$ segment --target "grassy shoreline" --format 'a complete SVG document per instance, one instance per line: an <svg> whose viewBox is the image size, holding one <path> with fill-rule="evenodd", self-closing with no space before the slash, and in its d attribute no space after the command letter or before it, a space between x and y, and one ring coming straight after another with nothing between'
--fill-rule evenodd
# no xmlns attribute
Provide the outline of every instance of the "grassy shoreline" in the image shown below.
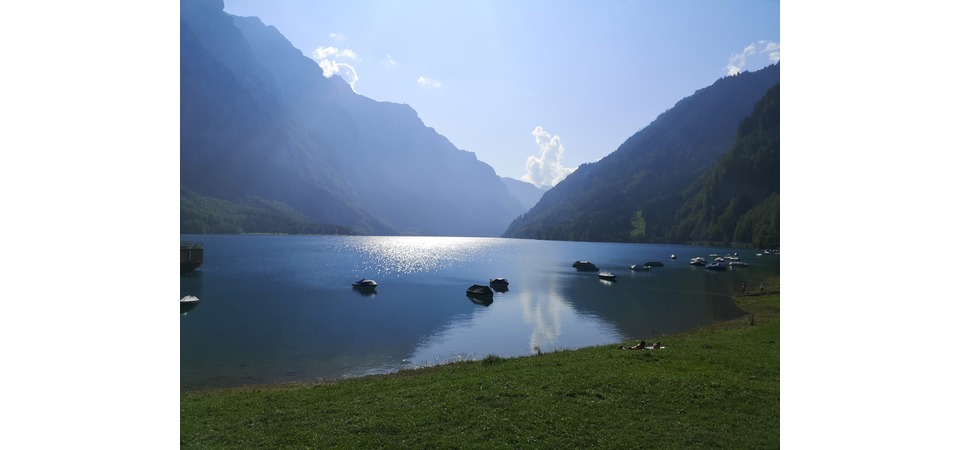
<svg viewBox="0 0 960 450"><path fill-rule="evenodd" d="M742 318L660 338L666 349L654 351L627 351L608 345L515 358L489 357L479 360L344 380L263 386L181 393L181 447L248 447L289 446L301 448L392 448L583 447L645 448L779 447L779 277L766 281L770 294L735 296L738 306L749 314Z"/></svg>

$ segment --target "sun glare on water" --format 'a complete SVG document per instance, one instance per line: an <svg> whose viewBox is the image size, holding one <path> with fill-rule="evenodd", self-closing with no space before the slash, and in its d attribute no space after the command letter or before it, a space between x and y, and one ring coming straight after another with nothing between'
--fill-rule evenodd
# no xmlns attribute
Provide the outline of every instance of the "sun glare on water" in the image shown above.
<svg viewBox="0 0 960 450"><path fill-rule="evenodd" d="M432 272L450 268L474 261L493 247L502 246L503 240L491 238L432 237L370 237L352 242L352 249L366 255L364 264L382 274L411 274L421 272Z"/></svg>

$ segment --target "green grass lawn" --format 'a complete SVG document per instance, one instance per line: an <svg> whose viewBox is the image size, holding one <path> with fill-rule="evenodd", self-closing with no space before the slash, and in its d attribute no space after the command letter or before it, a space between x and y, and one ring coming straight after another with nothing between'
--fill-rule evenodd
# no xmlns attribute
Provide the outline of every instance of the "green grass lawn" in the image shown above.
<svg viewBox="0 0 960 450"><path fill-rule="evenodd" d="M780 442L779 292L771 295L737 297L738 305L751 314L743 318L660 339L666 350L628 351L605 346L508 359L491 356L481 360L313 385L295 384L181 393L181 446L248 448L275 447L314 448L775 448ZM767 291L779 291L779 277L767 281Z"/></svg>

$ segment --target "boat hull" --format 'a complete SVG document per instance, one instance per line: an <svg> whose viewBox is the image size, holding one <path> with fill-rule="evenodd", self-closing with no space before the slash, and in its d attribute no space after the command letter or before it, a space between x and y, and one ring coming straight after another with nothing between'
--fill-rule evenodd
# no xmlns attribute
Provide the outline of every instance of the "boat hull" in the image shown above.
<svg viewBox="0 0 960 450"><path fill-rule="evenodd" d="M198 268L202 266L202 262L198 262L194 263L181 263L180 272L182 274L191 272Z"/></svg>

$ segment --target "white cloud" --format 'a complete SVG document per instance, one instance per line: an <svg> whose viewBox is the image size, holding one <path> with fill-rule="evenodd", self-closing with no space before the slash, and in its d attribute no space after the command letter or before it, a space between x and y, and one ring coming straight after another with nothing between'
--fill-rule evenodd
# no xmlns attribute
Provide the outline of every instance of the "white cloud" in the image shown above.
<svg viewBox="0 0 960 450"><path fill-rule="evenodd" d="M437 80L426 78L422 76L417 80L418 84L422 86L441 87L441 83Z"/></svg>
<svg viewBox="0 0 960 450"><path fill-rule="evenodd" d="M769 61L780 61L780 46L777 42L772 42L760 41L761 44L766 44L766 47L759 53L769 52Z"/></svg>
<svg viewBox="0 0 960 450"><path fill-rule="evenodd" d="M340 50L334 47L326 47L320 46L311 53L313 59L318 61L329 57L340 58L347 58L360 61L356 53L349 49Z"/></svg>
<svg viewBox="0 0 960 450"><path fill-rule="evenodd" d="M526 164L526 174L521 177L522 181L529 182L539 187L546 185L554 186L561 181L568 175L576 170L576 168L567 168L562 166L560 162L563 156L564 148L560 142L559 136L551 136L538 125L533 132L536 141L540 148L539 157L533 156L528 157Z"/></svg>
<svg viewBox="0 0 960 450"><path fill-rule="evenodd" d="M324 59L318 63L323 70L325 77L329 78L335 74L339 75L342 78L349 84L356 94L355 84L359 78L355 69L355 68L345 63L339 63L335 61L331 61Z"/></svg>
<svg viewBox="0 0 960 450"><path fill-rule="evenodd" d="M330 33L329 37L339 41L341 41L346 37L343 35L334 33Z"/></svg>
<svg viewBox="0 0 960 450"><path fill-rule="evenodd" d="M731 54L728 64L724 69L730 76L735 75L742 72L748 58L758 53L757 50L758 44L764 48L758 52L763 53L769 52L769 61L780 61L780 47L779 43L761 40L756 43L752 43L744 48L743 52L735 54Z"/></svg>
<svg viewBox="0 0 960 450"><path fill-rule="evenodd" d="M728 75L735 75L740 72L741 72L746 63L746 58L756 53L756 45L753 43L746 47L742 53L732 55L727 66L725 68Z"/></svg>
<svg viewBox="0 0 960 450"><path fill-rule="evenodd" d="M341 51L334 47L326 47L320 46L311 53L312 58L316 61L323 71L323 75L328 78L336 74L340 76L350 85L352 89L356 92L355 85L359 78L355 68L348 64L339 62L335 59L329 58L349 58L358 61L360 61L355 52L348 49Z"/></svg>
<svg viewBox="0 0 960 450"><path fill-rule="evenodd" d="M382 59L380 62L384 67L389 69L390 68L397 64L396 63L390 54L387 54L386 58Z"/></svg>
<svg viewBox="0 0 960 450"><path fill-rule="evenodd" d="M326 58L332 55L337 55L338 49L334 47L326 47L320 46L311 53L313 59L317 60Z"/></svg>

